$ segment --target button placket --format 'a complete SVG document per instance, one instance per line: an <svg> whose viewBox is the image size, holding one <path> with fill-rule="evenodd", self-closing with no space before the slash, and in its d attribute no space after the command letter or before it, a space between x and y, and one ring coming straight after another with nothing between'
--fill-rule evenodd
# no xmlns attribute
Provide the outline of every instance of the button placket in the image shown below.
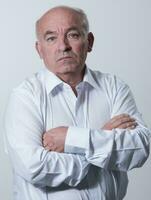
<svg viewBox="0 0 151 200"><path fill-rule="evenodd" d="M66 100L71 112L72 112L72 114L74 117L75 119L75 109L77 98L72 90L72 89L69 85L65 84L64 87L64 92Z"/></svg>
<svg viewBox="0 0 151 200"><path fill-rule="evenodd" d="M85 119L84 106L85 102L84 97L85 99L84 85L81 84L77 86L77 90L78 96L76 103L75 109L77 110L75 110L76 116L76 120L79 127L85 127Z"/></svg>

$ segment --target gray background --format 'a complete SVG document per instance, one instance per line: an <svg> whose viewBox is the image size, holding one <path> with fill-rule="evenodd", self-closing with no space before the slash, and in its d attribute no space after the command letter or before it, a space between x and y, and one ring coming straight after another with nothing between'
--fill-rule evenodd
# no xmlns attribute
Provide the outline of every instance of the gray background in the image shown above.
<svg viewBox="0 0 151 200"><path fill-rule="evenodd" d="M93 52L88 56L87 64L93 68L105 72L109 72L117 75L127 82L130 86L133 92L140 111L143 115L145 120L149 127L151 127L150 109L151 99L151 81L150 77L151 55L151 0L97 0L89 1L75 0L57 0L53 1L31 0L16 0L12 1L8 0L3 1L1 0L0 5L0 83L0 139L0 199L5 200L11 200L11 171L9 162L7 156L4 152L3 137L3 116L4 112L10 92L15 87L24 79L41 68L42 64L34 48L35 37L34 28L34 23L41 14L53 6L63 4L83 8L88 15L91 29L95 36L95 42ZM150 171L151 158L150 157L143 167L139 169L130 171L129 176L130 182L127 194L124 200L143 200L141 199L150 200L151 198L151 191L150 187L151 183L151 169Z"/></svg>

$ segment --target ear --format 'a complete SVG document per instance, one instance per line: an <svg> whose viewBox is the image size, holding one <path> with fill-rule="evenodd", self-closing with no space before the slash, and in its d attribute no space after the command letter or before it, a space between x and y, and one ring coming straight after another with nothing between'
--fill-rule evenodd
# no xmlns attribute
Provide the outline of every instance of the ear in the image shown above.
<svg viewBox="0 0 151 200"><path fill-rule="evenodd" d="M89 32L88 35L88 52L91 52L92 50L93 45L94 41L94 36L92 32Z"/></svg>
<svg viewBox="0 0 151 200"><path fill-rule="evenodd" d="M41 59L43 58L41 50L41 46L39 42L37 41L36 40L35 47Z"/></svg>

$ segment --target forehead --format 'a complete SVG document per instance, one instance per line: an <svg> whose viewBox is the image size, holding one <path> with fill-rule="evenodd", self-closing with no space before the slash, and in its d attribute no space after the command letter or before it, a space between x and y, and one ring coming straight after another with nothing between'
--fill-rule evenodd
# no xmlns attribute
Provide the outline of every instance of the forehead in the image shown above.
<svg viewBox="0 0 151 200"><path fill-rule="evenodd" d="M64 9L54 9L56 10L51 10L44 15L39 21L38 24L38 31L41 33L43 33L48 30L56 31L58 29L70 29L68 28L73 27L82 28L82 21L79 14L75 11Z"/></svg>

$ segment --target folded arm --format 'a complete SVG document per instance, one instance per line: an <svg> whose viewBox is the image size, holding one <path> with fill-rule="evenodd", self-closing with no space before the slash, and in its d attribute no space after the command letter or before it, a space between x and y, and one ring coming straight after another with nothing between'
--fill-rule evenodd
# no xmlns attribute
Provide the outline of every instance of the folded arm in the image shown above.
<svg viewBox="0 0 151 200"><path fill-rule="evenodd" d="M61 147L68 153L85 155L88 162L99 167L107 169L125 171L129 170L133 168L142 166L149 154L149 144L150 132L145 125L137 109L131 92L127 86L123 85L119 90L116 96L112 112L112 119L107 122L102 128L98 130L90 129L75 127L70 127L65 130L66 127L58 127L55 129L49 131L44 137L44 144L48 150L52 150L59 151L60 144L58 140L59 136L65 137L65 147ZM126 113L133 117L125 116L121 115L121 113ZM51 133L51 137L50 138L49 133ZM54 134L56 130L57 134ZM64 142L61 144L64 145Z"/></svg>
<svg viewBox="0 0 151 200"><path fill-rule="evenodd" d="M59 153L64 152L65 144L66 137L68 130L69 127L61 126L59 127L53 128L49 130L43 134L43 145L46 150L50 151L61 152ZM102 128L104 130L112 130L116 128L123 129L134 129L137 125L137 124L134 118L132 118L127 114L123 114L116 116L109 120Z"/></svg>
<svg viewBox="0 0 151 200"><path fill-rule="evenodd" d="M112 117L118 115L122 113L126 113L136 120L137 124L136 128L132 129L121 129L116 127L111 130L106 130L102 129L98 130L91 129L87 129L75 127L69 127L66 138L65 152L74 153L80 153L84 154L87 159L89 163L107 169L125 171L129 170L133 168L142 166L148 157L149 153L149 141L151 133L149 129L145 125L140 114L137 109L133 96L128 86L123 83L118 90L115 97L113 104L112 113Z"/></svg>
<svg viewBox="0 0 151 200"><path fill-rule="evenodd" d="M55 152L50 152L44 149L42 145L42 135L44 130L42 118L39 112L35 103L34 97L26 91L17 92L15 91L11 96L8 107L6 112L5 121L5 126L7 146L9 154L15 173L31 183L41 187L50 186L57 186L64 182L71 186L75 186L84 178L88 171L89 165L84 156L79 155L67 154L63 153L63 154Z"/></svg>

